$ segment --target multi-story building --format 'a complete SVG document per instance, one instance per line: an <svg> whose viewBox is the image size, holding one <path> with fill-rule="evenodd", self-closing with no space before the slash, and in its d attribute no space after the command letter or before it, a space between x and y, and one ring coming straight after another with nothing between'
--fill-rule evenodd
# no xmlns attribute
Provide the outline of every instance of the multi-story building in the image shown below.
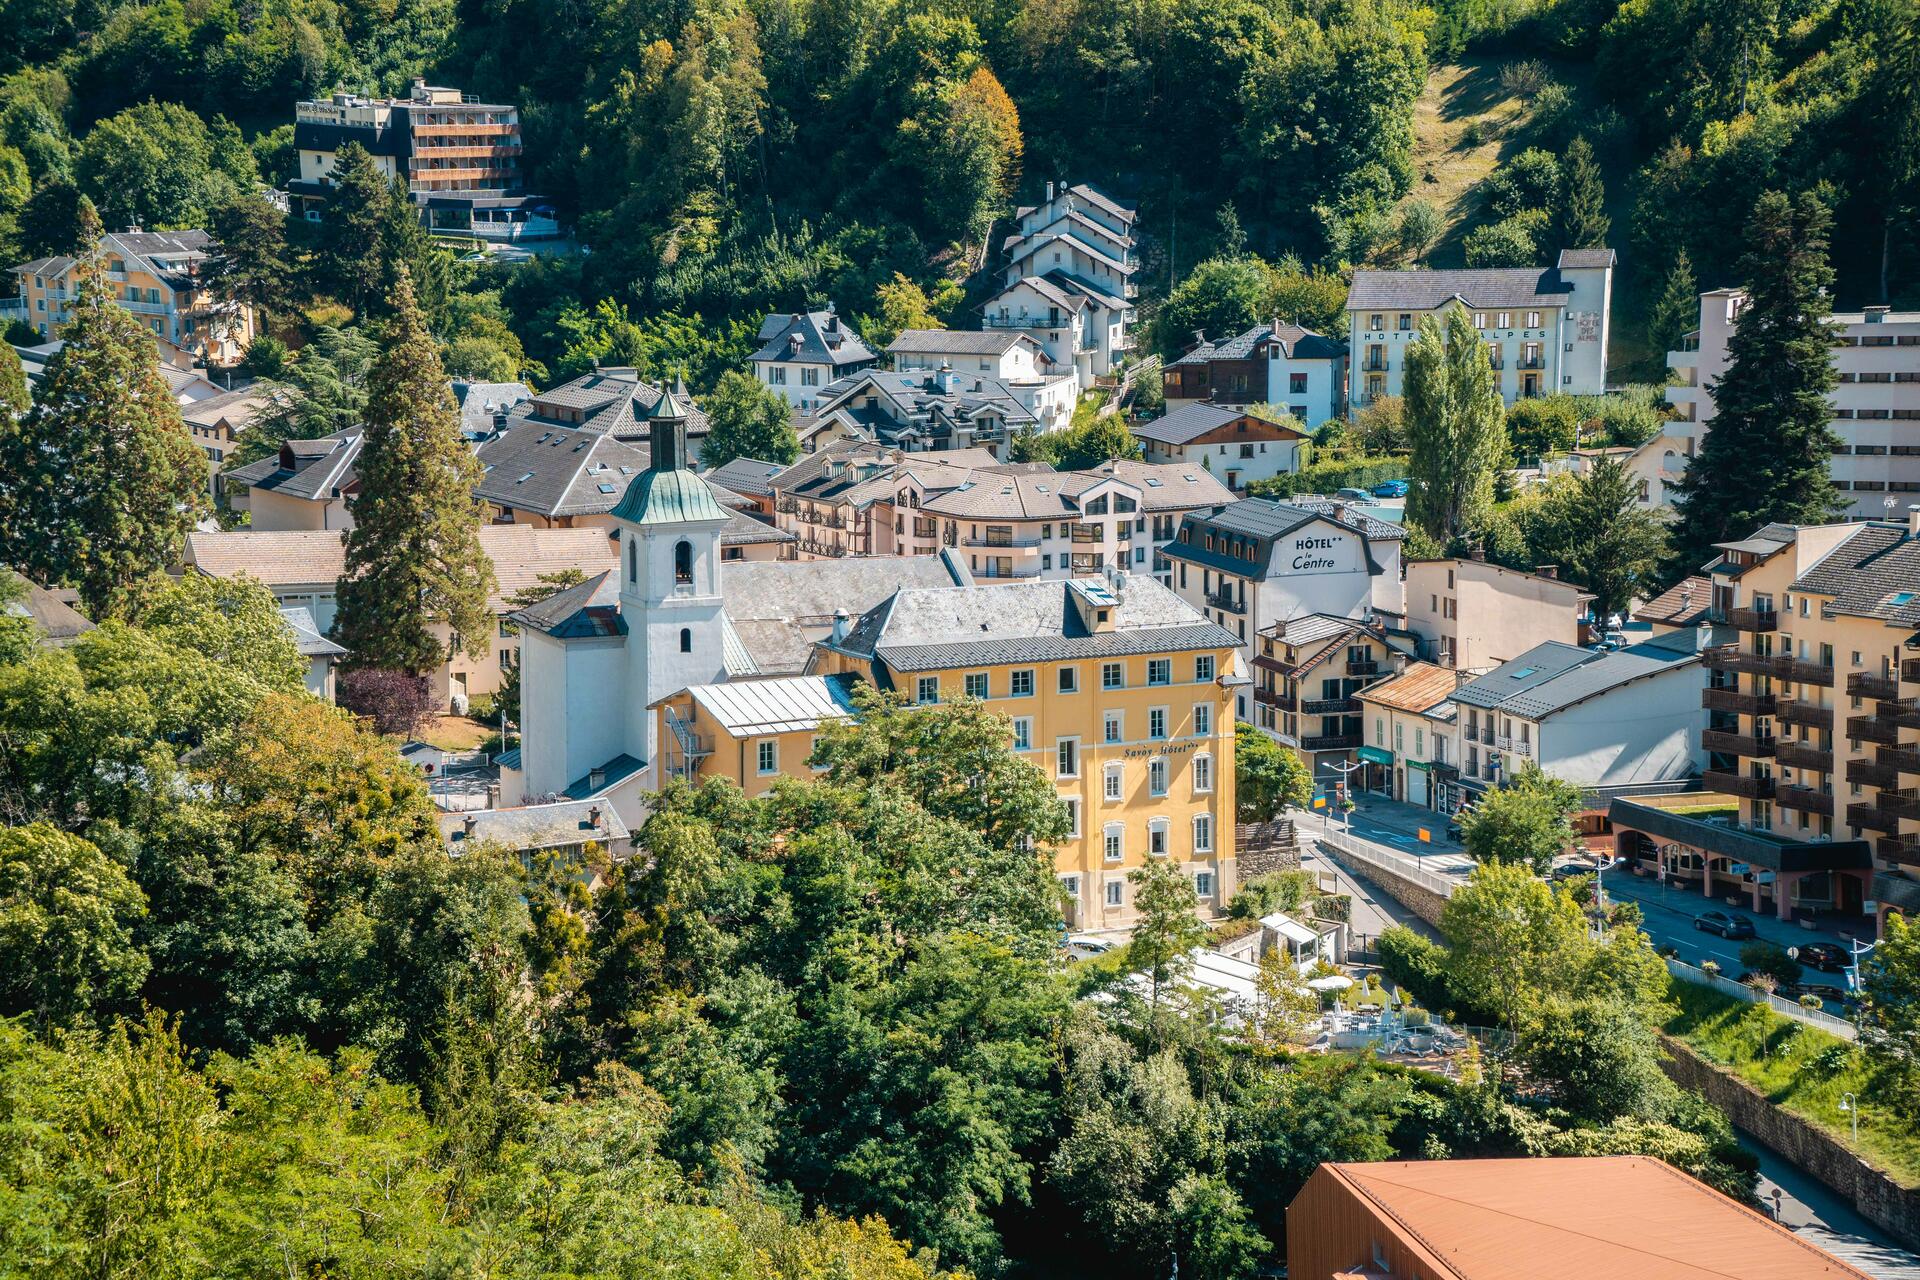
<svg viewBox="0 0 1920 1280"><path fill-rule="evenodd" d="M1451 699L1461 677L1457 671L1424 662L1413 662L1400 673L1363 688L1358 695L1362 706L1364 746L1391 756L1391 761L1368 761L1378 766L1362 773L1359 781L1377 783L1385 794L1414 805L1446 811L1458 806L1452 783L1458 774L1459 753L1454 738L1458 710Z"/></svg>
<svg viewBox="0 0 1920 1280"><path fill-rule="evenodd" d="M1555 641L1537 645L1476 678L1464 682L1449 696L1457 708L1459 748L1457 783L1469 797L1501 784L1530 762L1558 779L1590 788L1618 788L1680 781L1698 775L1706 761L1699 744L1706 717L1698 705L1706 676L1695 631L1668 631L1620 650L1603 652Z"/></svg>
<svg viewBox="0 0 1920 1280"><path fill-rule="evenodd" d="M1221 341L1208 341L1203 333L1195 332L1195 346L1163 370L1163 389L1169 409L1206 400L1222 406L1265 403L1284 410L1310 431L1345 413L1347 401L1347 349L1343 342L1276 320Z"/></svg>
<svg viewBox="0 0 1920 1280"><path fill-rule="evenodd" d="M274 454L223 473L222 478L232 509L249 513L249 529L259 533L338 530L354 527L349 502L358 491L357 460L364 442L364 430L357 427L319 438L284 440Z"/></svg>
<svg viewBox="0 0 1920 1280"><path fill-rule="evenodd" d="M815 669L819 674L855 673L918 704L973 697L1011 719L1014 749L1053 778L1072 821L1071 834L1056 850L1056 871L1066 897L1069 928L1112 929L1130 926L1135 914L1128 872L1164 860L1185 871L1206 908L1221 909L1235 889L1232 688L1242 681L1233 637L1153 581L1116 572L1099 578L898 592L819 646Z"/></svg>
<svg viewBox="0 0 1920 1280"><path fill-rule="evenodd" d="M798 675L729 681L686 688L656 702L662 783L675 779L696 785L721 776L735 783L748 797L763 794L781 777L806 777L822 725L853 718L856 710L851 691L861 678L851 672L834 675Z"/></svg>
<svg viewBox="0 0 1920 1280"><path fill-rule="evenodd" d="M1319 789L1345 785L1383 791L1385 785L1378 773L1369 782L1368 773L1393 767L1389 752L1366 746L1360 693L1407 661L1406 646L1377 623L1360 618L1323 614L1307 614L1277 621L1257 634L1253 662L1255 725L1297 752Z"/></svg>
<svg viewBox="0 0 1920 1280"><path fill-rule="evenodd" d="M1704 653L1713 678L1701 696L1710 716L1701 742L1710 759L1705 785L1738 806L1737 821L1709 825L1675 814L1634 811L1613 814L1622 853L1702 886L1711 895L1735 892L1787 919L1801 907L1857 912L1866 903L1910 913L1920 911L1920 804L1913 800L1920 764L1920 665L1909 642L1920 625L1920 514L1917 508L1906 522L1874 521L1818 526L1767 525L1747 539L1722 545L1706 572L1712 579L1713 613L1722 642Z"/></svg>
<svg viewBox="0 0 1920 1280"><path fill-rule="evenodd" d="M373 99L350 93L295 103L294 145L298 153L298 175L287 185L295 215L318 221L331 197L339 149L353 142L365 148L382 174L404 183L430 229L502 242L558 237L560 230L553 205L544 197L526 192L522 162L524 148L517 106L479 102L455 89L430 86L417 79L408 98Z"/></svg>
<svg viewBox="0 0 1920 1280"><path fill-rule="evenodd" d="M1004 289L984 306L983 328L1024 330L1040 341L1056 364L1075 369L1082 387L1092 386L1094 378L1110 374L1135 344L1127 328L1133 322L1134 276L1138 268L1134 212L1086 183L1069 186L1048 182L1041 203L1016 209L1014 231L1004 242Z"/></svg>
<svg viewBox="0 0 1920 1280"><path fill-rule="evenodd" d="M250 305L224 299L201 282L212 241L204 230L147 232L135 227L104 236L98 249L105 263L105 280L115 299L163 344L185 352L183 359L211 366L230 366L238 362L256 334L256 316ZM18 319L32 326L43 338L55 339L69 318L78 292L78 259L69 255L34 260L11 268L19 283L18 295L0 315L0 320Z"/></svg>
<svg viewBox="0 0 1920 1280"><path fill-rule="evenodd" d="M258 416L272 405L273 399L267 390L257 386L223 393L182 406L182 417L195 443L200 447L208 462L210 492L217 495L220 489L219 477L227 455Z"/></svg>
<svg viewBox="0 0 1920 1280"><path fill-rule="evenodd" d="M1172 571L1160 552L1173 537L1183 516L1231 502L1232 495L1205 468L1116 460L1087 471L1060 473L1043 464L999 464L979 450L921 455L850 442L807 457L769 482L776 495L776 521L799 538L798 553L805 558L851 555L929 555L948 549L965 560L974 579L1067 578L1117 569L1169 578Z"/></svg>
<svg viewBox="0 0 1920 1280"><path fill-rule="evenodd" d="M1591 594L1558 577L1550 566L1530 574L1489 562L1476 556L1407 562L1404 586L1406 626L1420 638L1420 656L1427 661L1467 671L1484 671L1543 643L1580 644Z"/></svg>
<svg viewBox="0 0 1920 1280"><path fill-rule="evenodd" d="M761 344L750 359L755 376L765 387L784 397L802 415L818 411L825 391L843 378L876 365L878 357L829 305L825 311L770 314L763 319L757 338Z"/></svg>
<svg viewBox="0 0 1920 1280"><path fill-rule="evenodd" d="M602 367L511 405L504 417L494 414L494 433L525 424L598 432L644 448L649 439L650 423L670 393L674 412L681 416L692 454L688 465L695 465L709 426L706 414L688 394L683 381L671 388L642 381L633 367Z"/></svg>
<svg viewBox="0 0 1920 1280"><path fill-rule="evenodd" d="M1011 329L972 331L950 330L903 330L887 348L894 370L899 372L952 370L963 377L972 373L985 374L1009 388L1036 420L1035 430L1045 433L1070 426L1081 383L1071 365L1056 365L1043 346L1031 335Z"/></svg>
<svg viewBox="0 0 1920 1280"><path fill-rule="evenodd" d="M915 454L981 448L1005 460L1015 433L1037 429L1041 423L1013 388L999 380L975 373L963 374L946 365L936 370L903 372L869 369L844 377L824 389L814 404L814 417L801 434L802 451L813 452L836 440L865 440Z"/></svg>
<svg viewBox="0 0 1920 1280"><path fill-rule="evenodd" d="M1604 392L1610 324L1610 297L1615 254L1606 249L1562 250L1554 267L1447 270L1356 270L1348 298L1349 402L1356 408L1382 396L1402 395L1407 353L1426 314L1441 316L1452 306L1466 307L1483 339L1505 403L1551 393L1594 395Z"/></svg>
<svg viewBox="0 0 1920 1280"><path fill-rule="evenodd" d="M1829 465L1833 482L1850 504L1844 515L1856 519L1880 518L1897 512L1908 500L1897 495L1920 493L1920 429L1910 424L1920 421L1920 312L1894 312L1882 306L1827 317L1839 333L1832 360L1840 381L1828 397L1832 408L1831 427L1840 442ZM1673 380L1666 393L1678 416L1665 429L1667 435L1686 439L1685 456L1692 456L1716 413L1711 388L1728 369L1730 339L1747 295L1740 289L1719 289L1701 294L1699 328L1685 337L1681 350L1666 355Z"/></svg>
<svg viewBox="0 0 1920 1280"><path fill-rule="evenodd" d="M1256 657L1256 636L1281 622L1317 614L1358 620L1399 609L1402 528L1335 502L1278 503L1267 499L1245 499L1214 510L1189 514L1159 554L1171 565L1166 575L1177 594L1237 635L1247 661ZM1258 713L1244 690L1235 711L1239 718L1279 733L1271 708Z"/></svg>
<svg viewBox="0 0 1920 1280"><path fill-rule="evenodd" d="M1197 465L1222 478L1227 488L1239 495L1254 481L1270 480L1300 470L1302 444L1308 439L1300 431L1247 413L1236 407L1193 401L1156 420L1132 425L1132 435L1141 443L1145 460L1151 463Z"/></svg>

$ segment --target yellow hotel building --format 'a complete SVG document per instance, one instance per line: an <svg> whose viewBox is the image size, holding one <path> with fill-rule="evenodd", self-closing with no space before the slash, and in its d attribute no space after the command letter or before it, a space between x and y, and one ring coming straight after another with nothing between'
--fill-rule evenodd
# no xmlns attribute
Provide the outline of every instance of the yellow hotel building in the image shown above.
<svg viewBox="0 0 1920 1280"><path fill-rule="evenodd" d="M1128 873L1155 859L1171 860L1190 878L1205 909L1218 911L1235 890L1233 695L1246 681L1235 657L1239 639L1150 578L1115 573L1101 578L963 587L902 589L817 645L806 677L700 686L657 702L662 778L729 777L750 794L760 794L780 775L807 777L813 738L822 720L850 714L849 681L860 677L920 705L973 697L1011 720L1015 749L1053 778L1072 819L1072 836L1056 850L1056 872L1068 899L1067 925L1078 930L1125 929L1135 919Z"/></svg>

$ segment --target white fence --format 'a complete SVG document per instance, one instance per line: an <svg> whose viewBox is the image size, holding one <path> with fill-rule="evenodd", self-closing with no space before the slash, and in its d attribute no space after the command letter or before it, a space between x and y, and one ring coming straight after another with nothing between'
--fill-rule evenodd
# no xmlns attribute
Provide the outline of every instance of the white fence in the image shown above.
<svg viewBox="0 0 1920 1280"><path fill-rule="evenodd" d="M1349 837L1331 828L1327 832L1306 834L1342 858L1386 872L1445 898L1451 898L1459 883L1456 879L1426 870L1417 859L1397 854Z"/></svg>
<svg viewBox="0 0 1920 1280"><path fill-rule="evenodd" d="M1823 1010L1814 1010L1803 1007L1797 1002L1767 992L1765 999L1775 1013L1820 1029L1848 1041L1857 1041L1858 1031L1854 1022L1827 1013ZM1678 980L1708 987L1722 993L1750 1003L1760 1003L1761 992L1724 976L1711 973L1668 957L1666 962L1671 975Z"/></svg>

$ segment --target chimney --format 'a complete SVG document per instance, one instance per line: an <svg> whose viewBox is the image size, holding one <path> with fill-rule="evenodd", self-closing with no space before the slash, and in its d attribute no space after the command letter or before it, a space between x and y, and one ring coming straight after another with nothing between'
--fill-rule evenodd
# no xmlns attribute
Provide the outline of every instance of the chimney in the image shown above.
<svg viewBox="0 0 1920 1280"><path fill-rule="evenodd" d="M597 829L601 826L601 809L598 805L594 805L589 808L587 815L587 821L590 828Z"/></svg>
<svg viewBox="0 0 1920 1280"><path fill-rule="evenodd" d="M1204 330L1200 328L1196 328L1192 332L1194 343L1196 347L1204 345L1206 341Z"/></svg>
<svg viewBox="0 0 1920 1280"><path fill-rule="evenodd" d="M830 641L836 644L841 642L846 638L850 616L846 607L836 609L830 635Z"/></svg>
<svg viewBox="0 0 1920 1280"><path fill-rule="evenodd" d="M605 786L605 772L603 768L595 768L590 770L588 777L588 787L591 792L598 792Z"/></svg>
<svg viewBox="0 0 1920 1280"><path fill-rule="evenodd" d="M1050 180L1045 183L1045 197L1047 202L1054 201L1056 190L1056 185L1054 181Z"/></svg>
<svg viewBox="0 0 1920 1280"><path fill-rule="evenodd" d="M1920 504L1910 504L1908 508L1908 528L1910 536L1920 537Z"/></svg>
<svg viewBox="0 0 1920 1280"><path fill-rule="evenodd" d="M1469 548L1469 558L1474 561L1483 562L1487 559L1484 545L1477 543Z"/></svg>
<svg viewBox="0 0 1920 1280"><path fill-rule="evenodd" d="M488 809L494 809L500 807L501 792L499 783L495 782L487 785L486 792L486 804Z"/></svg>
<svg viewBox="0 0 1920 1280"><path fill-rule="evenodd" d="M837 316L830 308L828 312L828 318L825 327L826 332L830 334L837 334L840 329L840 323Z"/></svg>
<svg viewBox="0 0 1920 1280"><path fill-rule="evenodd" d="M1557 565L1548 564L1546 565L1537 565L1535 571L1538 576L1549 579L1557 579Z"/></svg>
<svg viewBox="0 0 1920 1280"><path fill-rule="evenodd" d="M469 839L473 837L477 828L477 818L470 813L463 817L462 823L463 837Z"/></svg>
<svg viewBox="0 0 1920 1280"><path fill-rule="evenodd" d="M1864 307L1864 323L1875 324L1883 323L1890 310L1888 305L1883 304Z"/></svg>

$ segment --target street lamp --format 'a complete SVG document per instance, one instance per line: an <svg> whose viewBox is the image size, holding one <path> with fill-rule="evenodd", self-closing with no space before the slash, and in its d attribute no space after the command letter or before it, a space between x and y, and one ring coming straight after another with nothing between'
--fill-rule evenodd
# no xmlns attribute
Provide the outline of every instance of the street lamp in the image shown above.
<svg viewBox="0 0 1920 1280"><path fill-rule="evenodd" d="M1856 1095L1851 1092L1845 1092L1838 1105L1838 1110L1842 1113L1850 1116L1853 1143L1857 1147L1859 1142L1858 1129L1858 1111Z"/></svg>
<svg viewBox="0 0 1920 1280"><path fill-rule="evenodd" d="M1595 913L1597 933L1604 938L1606 930L1606 909L1603 877L1604 871L1612 865L1613 859L1605 855L1595 855Z"/></svg>
<svg viewBox="0 0 1920 1280"><path fill-rule="evenodd" d="M1349 763L1342 761L1332 762L1322 761L1320 767L1341 774L1341 781L1338 785L1344 795L1350 799L1351 792L1350 775L1363 769L1365 765L1358 763ZM1351 811L1345 814L1344 824L1346 831L1351 832ZM1329 810L1333 807L1330 801Z"/></svg>

